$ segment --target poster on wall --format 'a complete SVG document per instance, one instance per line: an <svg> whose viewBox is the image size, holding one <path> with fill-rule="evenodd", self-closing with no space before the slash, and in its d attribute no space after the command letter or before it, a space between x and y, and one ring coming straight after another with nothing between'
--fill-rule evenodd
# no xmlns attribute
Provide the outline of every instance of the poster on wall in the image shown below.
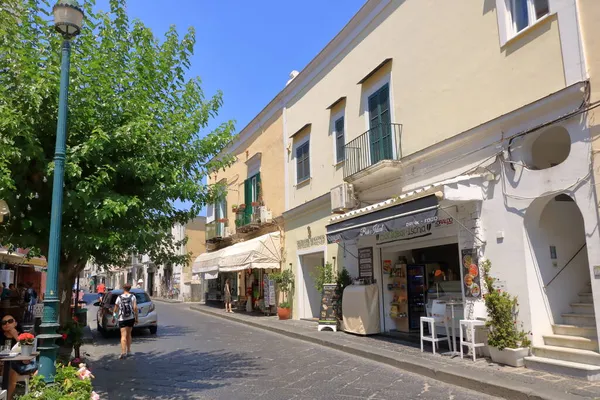
<svg viewBox="0 0 600 400"><path fill-rule="evenodd" d="M481 290L480 273L478 261L477 250L475 249L461 249L461 255L463 270L463 280L465 297L470 298L480 298L481 294Z"/></svg>
<svg viewBox="0 0 600 400"><path fill-rule="evenodd" d="M358 250L359 272L359 278L373 278L373 247L368 247L366 248L362 248Z"/></svg>

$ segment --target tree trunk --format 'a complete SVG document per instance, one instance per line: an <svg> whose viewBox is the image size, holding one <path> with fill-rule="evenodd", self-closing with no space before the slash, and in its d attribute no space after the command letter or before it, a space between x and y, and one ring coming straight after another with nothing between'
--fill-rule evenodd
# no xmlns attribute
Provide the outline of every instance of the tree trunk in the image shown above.
<svg viewBox="0 0 600 400"><path fill-rule="evenodd" d="M74 266L62 265L59 272L59 289L59 319L61 326L63 325L71 319L71 310L72 288L78 272Z"/></svg>

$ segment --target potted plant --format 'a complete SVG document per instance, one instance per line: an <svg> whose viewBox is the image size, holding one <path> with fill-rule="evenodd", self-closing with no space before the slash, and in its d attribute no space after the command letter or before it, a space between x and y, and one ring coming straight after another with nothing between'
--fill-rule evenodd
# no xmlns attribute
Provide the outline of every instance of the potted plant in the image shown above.
<svg viewBox="0 0 600 400"><path fill-rule="evenodd" d="M232 206L232 212L236 213L238 210L238 206L239 205L235 204L233 205Z"/></svg>
<svg viewBox="0 0 600 400"><path fill-rule="evenodd" d="M337 283L337 277L334 272L333 267L331 263L327 262L324 266L316 266L316 273L309 272L314 282L314 286L317 292L321 293L325 284L333 284Z"/></svg>
<svg viewBox="0 0 600 400"><path fill-rule="evenodd" d="M243 212L245 210L246 206L246 204L240 204L238 207L238 212Z"/></svg>
<svg viewBox="0 0 600 400"><path fill-rule="evenodd" d="M528 333L519 328L517 319L518 315L518 299L506 292L502 292L494 288L494 284L495 278L490 276L491 263L487 260L482 264L485 272L484 283L488 293L484 297L488 315L486 325L489 329L488 342L491 358L495 362L516 367L520 367L524 365L524 358L529 355L529 347L531 343L528 336Z"/></svg>
<svg viewBox="0 0 600 400"><path fill-rule="evenodd" d="M338 295L339 300L337 312L339 320L343 323L343 311L342 307L343 297L343 293L345 288L353 283L353 279L345 267L340 271L338 272L337 279L337 286L336 290Z"/></svg>
<svg viewBox="0 0 600 400"><path fill-rule="evenodd" d="M66 361L70 360L73 349L75 350L75 357L80 357L79 351L80 347L83 342L83 329L81 326L77 317L73 317L71 321L68 322L57 332L62 335L58 342L59 346L59 359Z"/></svg>
<svg viewBox="0 0 600 400"><path fill-rule="evenodd" d="M291 310L290 295L294 290L295 278L293 273L290 268L286 270L281 272L274 273L271 275L273 280L276 282L278 290L279 290L283 297L283 301L278 304L278 316L280 320L286 320L290 318L291 314Z"/></svg>
<svg viewBox="0 0 600 400"><path fill-rule="evenodd" d="M33 347L35 338L33 334L29 333L23 333L18 336L18 341L20 345L21 349L21 354L25 356L29 356L31 355L33 351Z"/></svg>

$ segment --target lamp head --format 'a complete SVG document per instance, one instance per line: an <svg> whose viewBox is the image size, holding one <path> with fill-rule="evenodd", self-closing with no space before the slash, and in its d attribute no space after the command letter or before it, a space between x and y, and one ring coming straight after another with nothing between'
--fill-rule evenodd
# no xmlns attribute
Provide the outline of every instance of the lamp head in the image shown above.
<svg viewBox="0 0 600 400"><path fill-rule="evenodd" d="M55 26L56 30L62 34L66 39L70 39L76 36L80 33L83 23L84 13L82 8L81 8L76 0L58 0L58 1L53 8Z"/></svg>

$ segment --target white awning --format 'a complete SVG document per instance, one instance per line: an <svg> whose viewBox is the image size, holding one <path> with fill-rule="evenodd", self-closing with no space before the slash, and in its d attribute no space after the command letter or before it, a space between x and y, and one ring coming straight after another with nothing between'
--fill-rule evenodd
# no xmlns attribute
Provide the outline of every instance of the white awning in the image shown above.
<svg viewBox="0 0 600 400"><path fill-rule="evenodd" d="M219 272L227 272L244 270L249 268L268 269L279 269L282 260L281 253L281 232L274 232L243 242L227 247L219 262Z"/></svg>
<svg viewBox="0 0 600 400"><path fill-rule="evenodd" d="M195 260L192 266L192 273L199 273L214 272L218 271L220 258L222 257L226 249L223 249L213 252L204 253L198 256Z"/></svg>
<svg viewBox="0 0 600 400"><path fill-rule="evenodd" d="M243 242L238 243L220 250L201 254L195 260L192 267L192 273L196 274L200 273L205 274L204 279L214 279L217 277L216 272L226 272L239 271L251 268L266 269L279 269L282 260L281 253L281 232L276 232L268 234Z"/></svg>

